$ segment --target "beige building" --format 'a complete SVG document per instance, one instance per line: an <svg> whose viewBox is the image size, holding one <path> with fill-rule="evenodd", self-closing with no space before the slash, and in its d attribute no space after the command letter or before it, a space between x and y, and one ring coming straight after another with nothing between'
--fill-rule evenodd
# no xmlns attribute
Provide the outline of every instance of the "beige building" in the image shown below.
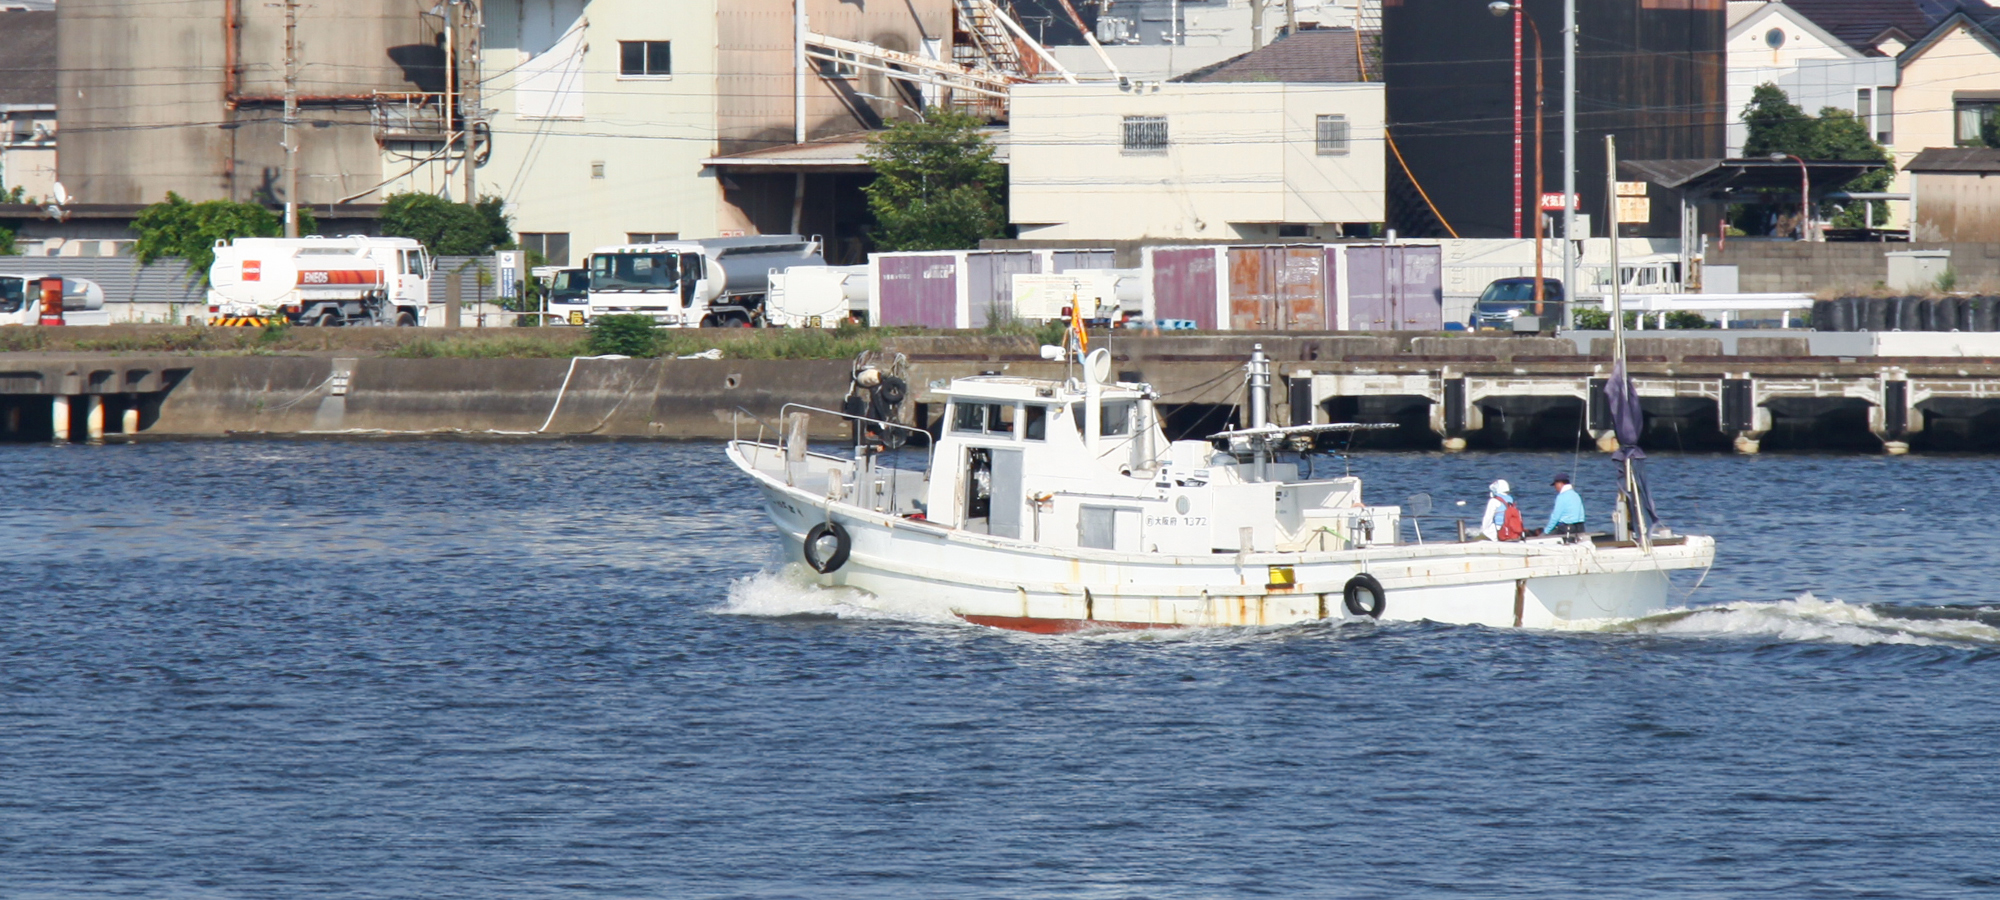
<svg viewBox="0 0 2000 900"><path fill-rule="evenodd" d="M1908 175L1900 171L1924 149L1979 146L1981 126L2000 115L2000 39L1962 13L1954 15L1898 56L1900 75L1892 150L1900 173L1894 191L1908 190Z"/></svg>
<svg viewBox="0 0 2000 900"><path fill-rule="evenodd" d="M39 10L0 10L0 199L18 187L26 201L49 197L56 179L57 118L54 40L56 12Z"/></svg>
<svg viewBox="0 0 2000 900"><path fill-rule="evenodd" d="M800 230L828 238L830 252L859 233L856 186L864 171L850 154L836 165L776 162L754 166L711 165L717 157L782 149L796 143L795 25L793 0L689 0L667 4L637 0L526 0L487 7L483 64L492 135L491 156L479 171L481 193L504 197L526 245L559 262L578 265L593 247L663 236L694 238L789 231L797 209ZM933 97L861 65L808 61L803 129L808 140L860 132L912 114ZM863 42L892 51L950 59L951 0L859 4L840 0L805 0L808 32Z"/></svg>
<svg viewBox="0 0 2000 900"><path fill-rule="evenodd" d="M1340 29L1300 34L1177 81L1163 83L1019 85L1013 88L1009 143L1011 216L1022 238L1063 240L1128 239L1256 240L1361 235L1384 218L1384 96L1381 82L1362 82L1354 70L1354 32Z"/></svg>

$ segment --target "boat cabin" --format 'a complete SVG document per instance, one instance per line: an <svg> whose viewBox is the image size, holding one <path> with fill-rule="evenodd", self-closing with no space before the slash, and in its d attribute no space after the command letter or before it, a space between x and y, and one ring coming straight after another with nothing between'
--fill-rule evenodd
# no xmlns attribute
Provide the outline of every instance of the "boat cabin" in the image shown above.
<svg viewBox="0 0 2000 900"><path fill-rule="evenodd" d="M1219 450L1208 440L1167 441L1148 385L1098 381L1087 376L1062 382L997 375L958 378L941 392L949 399L932 455L924 513L932 523L1049 546L1177 555L1283 550L1341 550L1397 541L1400 509L1364 506L1358 477L1300 480L1297 464L1265 462L1254 466L1235 449Z"/></svg>

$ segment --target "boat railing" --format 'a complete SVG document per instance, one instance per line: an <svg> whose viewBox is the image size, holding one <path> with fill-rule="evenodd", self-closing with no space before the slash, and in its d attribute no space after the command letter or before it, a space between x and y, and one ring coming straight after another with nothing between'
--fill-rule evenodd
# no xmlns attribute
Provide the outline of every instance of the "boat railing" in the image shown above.
<svg viewBox="0 0 2000 900"><path fill-rule="evenodd" d="M781 407L780 416L782 422L793 409L827 414L839 418L871 423L922 435L928 439L930 435L928 431L916 426L828 409L792 402Z"/></svg>

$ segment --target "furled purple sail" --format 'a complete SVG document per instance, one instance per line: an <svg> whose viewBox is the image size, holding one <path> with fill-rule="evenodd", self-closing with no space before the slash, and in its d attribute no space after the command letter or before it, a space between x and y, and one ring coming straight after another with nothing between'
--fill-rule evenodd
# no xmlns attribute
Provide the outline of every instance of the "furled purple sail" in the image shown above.
<svg viewBox="0 0 2000 900"><path fill-rule="evenodd" d="M1656 524L1660 521L1647 488L1641 461L1647 456L1639 446L1644 420L1639 397L1626 369L1624 359L1614 360L1612 374L1605 386L1605 403L1620 447L1611 457L1619 472L1620 497L1622 503L1627 469L1632 473L1631 483L1637 487L1641 507L1648 523Z"/></svg>

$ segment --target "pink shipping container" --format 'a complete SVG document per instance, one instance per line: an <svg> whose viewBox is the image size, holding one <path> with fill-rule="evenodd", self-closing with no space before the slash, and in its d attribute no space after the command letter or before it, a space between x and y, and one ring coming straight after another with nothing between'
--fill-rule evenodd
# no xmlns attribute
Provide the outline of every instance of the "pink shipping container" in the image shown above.
<svg viewBox="0 0 2000 900"><path fill-rule="evenodd" d="M1442 328L1441 248L1435 245L1377 244L1280 244L1145 248L1143 252L1151 292L1146 305L1146 319L1189 320L1198 328L1253 331L1388 330L1436 330Z"/></svg>
<svg viewBox="0 0 2000 900"><path fill-rule="evenodd" d="M887 326L916 326L951 329L978 328L1013 315L1013 275L1111 267L1113 250L962 250L877 253L870 256L871 276L870 323Z"/></svg>

